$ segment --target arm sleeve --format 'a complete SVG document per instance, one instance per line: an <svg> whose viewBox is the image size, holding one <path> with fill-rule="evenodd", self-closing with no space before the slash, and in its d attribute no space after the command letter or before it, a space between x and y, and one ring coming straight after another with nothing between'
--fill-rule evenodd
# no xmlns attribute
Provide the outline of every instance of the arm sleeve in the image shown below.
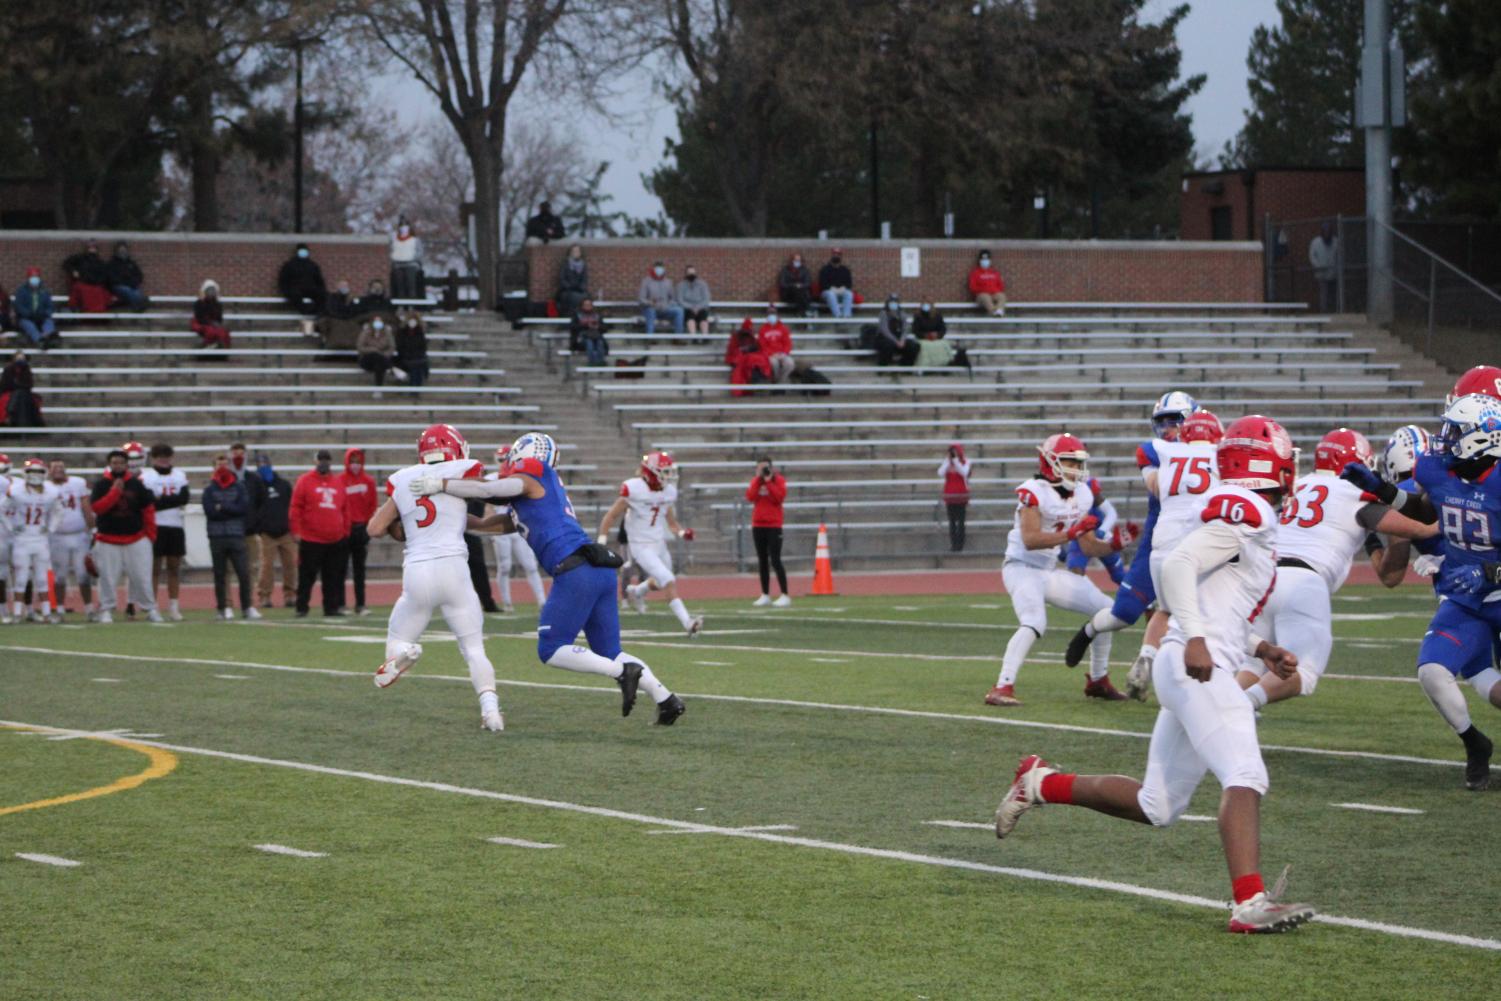
<svg viewBox="0 0 1501 1001"><path fill-rule="evenodd" d="M1097 505L1101 513L1101 521L1097 531L1109 534L1117 524L1119 516L1116 508L1110 500L1100 500Z"/></svg>
<svg viewBox="0 0 1501 1001"><path fill-rule="evenodd" d="M1356 520L1360 526L1370 532L1374 531L1378 524L1388 511L1393 508L1375 501L1363 505L1356 513Z"/></svg>
<svg viewBox="0 0 1501 1001"><path fill-rule="evenodd" d="M1225 522L1211 521L1194 531L1176 546L1163 565L1161 575L1162 590L1166 605L1189 638L1203 638L1207 633L1207 620L1200 608L1198 598L1198 581L1201 576L1235 558L1241 550L1241 540L1237 530Z"/></svg>
<svg viewBox="0 0 1501 1001"><path fill-rule="evenodd" d="M779 474L774 476L767 486L767 492L772 501L776 503L780 503L784 501L787 490L787 485L784 477Z"/></svg>
<svg viewBox="0 0 1501 1001"><path fill-rule="evenodd" d="M753 502L758 498L761 480L759 476L753 478L748 487L745 496L747 501Z"/></svg>
<svg viewBox="0 0 1501 1001"><path fill-rule="evenodd" d="M190 487L185 486L182 490L170 495L156 498L155 503L157 510L167 510L180 507L184 507L189 504L190 492Z"/></svg>
<svg viewBox="0 0 1501 1001"><path fill-rule="evenodd" d="M96 498L92 500L92 506L95 514L104 514L109 512L119 501L123 495L123 491L115 491L107 484L105 490ZM99 492L96 486L95 493Z"/></svg>
<svg viewBox="0 0 1501 1001"><path fill-rule="evenodd" d="M445 480L444 492L469 500L495 500L521 496L525 489L525 480L516 476L510 476L491 481L470 478Z"/></svg>

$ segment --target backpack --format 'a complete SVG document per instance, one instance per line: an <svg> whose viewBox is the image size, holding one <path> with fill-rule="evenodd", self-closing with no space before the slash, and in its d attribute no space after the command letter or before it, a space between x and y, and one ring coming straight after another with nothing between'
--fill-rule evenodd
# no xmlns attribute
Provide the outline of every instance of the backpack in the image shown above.
<svg viewBox="0 0 1501 1001"><path fill-rule="evenodd" d="M803 390L805 396L829 396L831 391L827 389L815 388L831 385L831 381L828 377L811 366L796 368L789 376L789 381L808 387Z"/></svg>

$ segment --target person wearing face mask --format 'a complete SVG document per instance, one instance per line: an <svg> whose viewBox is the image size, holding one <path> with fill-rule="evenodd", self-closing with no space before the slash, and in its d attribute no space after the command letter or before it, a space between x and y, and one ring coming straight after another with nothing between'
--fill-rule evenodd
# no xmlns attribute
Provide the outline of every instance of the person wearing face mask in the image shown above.
<svg viewBox="0 0 1501 1001"><path fill-rule="evenodd" d="M875 346L878 364L884 366L895 363L907 366L914 364L920 351L920 344L907 328L905 318L902 314L898 297L893 294L888 297L884 308L877 320Z"/></svg>
<svg viewBox="0 0 1501 1001"><path fill-rule="evenodd" d="M658 314L664 314L671 319L674 334L684 333L684 309L676 300L674 284L667 276L664 261L657 260L653 265L648 275L644 277L638 291L638 303L641 307L647 333L655 333Z"/></svg>
<svg viewBox="0 0 1501 1001"><path fill-rule="evenodd" d="M812 274L806 266L800 253L793 253L778 274L777 283L780 300L787 305L798 315L806 315L811 301Z"/></svg>
<svg viewBox="0 0 1501 1001"><path fill-rule="evenodd" d="M990 250L981 250L978 256L976 265L969 274L968 287L978 309L986 315L1004 316L1007 300L1004 282L1000 274L992 265Z"/></svg>
<svg viewBox="0 0 1501 1001"><path fill-rule="evenodd" d="M395 335L396 357L395 366L406 374L408 383L413 388L420 387L426 383L429 373L428 350L424 324L416 310L408 310L402 317Z"/></svg>
<svg viewBox="0 0 1501 1001"><path fill-rule="evenodd" d="M394 313L394 307L390 298L387 293L384 282L378 279L372 279L367 285L366 293L358 299L356 310L356 314L362 316L379 313L389 316Z"/></svg>
<svg viewBox="0 0 1501 1001"><path fill-rule="evenodd" d="M293 490L289 516L291 532L298 540L299 571L296 600L296 616L302 618L308 615L313 582L321 578L324 616L345 616L343 593L351 525L349 510L341 477L332 473L332 455L326 448L316 452L315 468L301 475Z"/></svg>
<svg viewBox="0 0 1501 1001"><path fill-rule="evenodd" d="M81 251L66 258L63 267L69 278L69 293L68 304L72 309L82 312L97 313L106 311L114 299L108 288L108 272L106 262L100 257L96 240L89 239Z"/></svg>
<svg viewBox="0 0 1501 1001"><path fill-rule="evenodd" d="M375 387L383 386L387 371L391 370L396 348L393 335L381 315L376 315L363 324L356 346L359 367L372 373ZM404 380L405 374L397 369L397 378Z"/></svg>
<svg viewBox="0 0 1501 1001"><path fill-rule="evenodd" d="M215 466L211 481L204 489L201 502L205 513L207 534L212 564L217 616L224 620L233 620L235 616L227 595L228 566L232 563L238 581L240 605L244 618L251 620L262 618L251 602L251 576L248 564L246 538L249 513L249 499L246 487L230 468L228 454L220 452L215 459Z"/></svg>
<svg viewBox="0 0 1501 1001"><path fill-rule="evenodd" d="M152 445L149 454L150 465L139 473L141 481L153 494L156 514L157 534L153 544L152 581L153 595L158 591L164 579L169 599L167 617L172 621L182 621L179 603L181 562L186 553L184 509L190 501L190 487L186 475L173 467L174 449L165 442Z"/></svg>
<svg viewBox="0 0 1501 1001"><path fill-rule="evenodd" d="M390 257L391 265L391 288L394 299L416 299L422 296L423 285L421 258L422 249L420 240L416 237L408 220L404 216L399 218L396 230L391 239Z"/></svg>
<svg viewBox="0 0 1501 1001"><path fill-rule="evenodd" d="M231 343L230 333L224 325L222 304L218 283L211 279L207 279L201 284L199 297L194 303L191 329L201 337L201 348L229 349Z"/></svg>
<svg viewBox="0 0 1501 1001"><path fill-rule="evenodd" d="M576 313L582 303L590 294L588 288L589 283L588 268L581 247L576 244L570 247L561 267L558 292L556 300L560 315L570 317Z"/></svg>
<svg viewBox="0 0 1501 1001"><path fill-rule="evenodd" d="M847 318L853 315L853 298L852 275L849 268L844 262L842 248L835 248L828 262L821 267L818 277L818 281L822 297L831 315L836 318Z"/></svg>
<svg viewBox="0 0 1501 1001"><path fill-rule="evenodd" d="M100 576L98 622L108 624L118 603L117 589L122 573L128 581L128 595L132 604L146 611L148 622L159 623L165 621L156 607L151 585L152 547L157 534L154 495L130 469L125 450L115 449L108 454L106 473L92 485L89 502L96 519L94 556Z"/></svg>
<svg viewBox="0 0 1501 1001"><path fill-rule="evenodd" d="M932 301L923 301L912 317L912 332L917 339L919 348L915 364L919 368L939 368L956 364L961 352L946 338L947 328L945 319Z"/></svg>
<svg viewBox="0 0 1501 1001"><path fill-rule="evenodd" d="M326 316L336 319L348 319L353 317L356 311L357 301L353 295L349 281L342 278L338 283L334 292L327 297L326 304Z"/></svg>
<svg viewBox="0 0 1501 1001"><path fill-rule="evenodd" d="M45 427L40 399L33 391L35 378L28 359L24 352L18 350L0 373L0 426L17 427Z"/></svg>
<svg viewBox="0 0 1501 1001"><path fill-rule="evenodd" d="M51 295L43 283L39 266L27 267L25 284L18 289L13 298L13 307L16 324L22 335L33 345L45 348L53 346L60 341L54 321L54 303Z"/></svg>
<svg viewBox="0 0 1501 1001"><path fill-rule="evenodd" d="M565 232L562 219L553 213L549 201L543 201L539 204L537 214L527 220L525 227L525 239L528 244L545 244L553 240L563 239Z"/></svg>
<svg viewBox="0 0 1501 1001"><path fill-rule="evenodd" d="M142 290L144 279L142 271L137 262L132 258L128 245L124 240L115 244L112 258L106 263L106 285L118 301L134 311L141 311L147 308L149 300Z"/></svg>
<svg viewBox="0 0 1501 1001"><path fill-rule="evenodd" d="M687 332L705 334L709 332L709 311L711 296L708 284L699 277L696 267L691 265L686 268L684 279L676 284L676 300L684 310Z"/></svg>
<svg viewBox="0 0 1501 1001"><path fill-rule="evenodd" d="M355 614L362 617L369 614L366 608L366 567L369 544L367 525L377 507L376 487L374 479L365 471L365 452L358 448L349 448L344 455L344 471L339 478L344 489L350 522L350 531L348 544L355 599Z"/></svg>
<svg viewBox="0 0 1501 1001"><path fill-rule="evenodd" d="M278 275L278 291L291 308L302 316L301 324L304 336L314 336L314 318L324 313L327 296L326 284L319 265L311 258L310 249L306 243L298 243L292 256L282 265Z"/></svg>
<svg viewBox="0 0 1501 1001"><path fill-rule="evenodd" d="M293 489L290 483L276 473L269 456L261 451L255 458L255 469L243 479L250 491L252 514L248 530L253 533L252 547L260 549L259 569L256 575L259 608L273 608L273 589L276 573L276 562L280 558L283 604L288 609L296 606L298 543L290 528L290 506Z"/></svg>
<svg viewBox="0 0 1501 1001"><path fill-rule="evenodd" d="M769 306L765 321L757 333L757 341L761 352L767 359L771 367L774 382L785 383L795 368L792 356L792 341L789 329L780 320L774 305Z"/></svg>

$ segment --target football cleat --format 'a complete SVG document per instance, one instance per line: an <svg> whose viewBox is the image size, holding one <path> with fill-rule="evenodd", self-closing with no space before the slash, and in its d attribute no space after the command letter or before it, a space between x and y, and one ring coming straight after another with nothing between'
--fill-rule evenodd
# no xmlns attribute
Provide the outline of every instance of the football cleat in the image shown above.
<svg viewBox="0 0 1501 1001"><path fill-rule="evenodd" d="M1066 649L1064 660L1066 666L1071 668L1078 665L1087 651L1093 639L1086 633L1085 628L1081 626L1069 642Z"/></svg>
<svg viewBox="0 0 1501 1001"><path fill-rule="evenodd" d="M27 617L28 621L38 624L44 624L46 621L46 617L44 617L40 610L31 610Z"/></svg>
<svg viewBox="0 0 1501 1001"><path fill-rule="evenodd" d="M1493 744L1489 738L1479 735L1483 745L1477 749L1480 753L1468 753L1465 769L1465 787L1471 791L1484 791L1490 786L1490 763L1493 751Z"/></svg>
<svg viewBox="0 0 1501 1001"><path fill-rule="evenodd" d="M677 695L673 694L657 704L657 714L654 725L663 726L672 726L684 713L687 707Z"/></svg>
<svg viewBox="0 0 1501 1001"><path fill-rule="evenodd" d="M174 608L169 610L167 617L174 622L178 622L183 621L184 617L179 609Z"/></svg>
<svg viewBox="0 0 1501 1001"><path fill-rule="evenodd" d="M643 670L643 665L633 661L626 661L622 666L622 674L616 679L622 693L622 717L628 717L633 709L636 699L638 687Z"/></svg>
<svg viewBox="0 0 1501 1001"><path fill-rule="evenodd" d="M1128 697L1144 703L1148 700L1148 695L1150 691L1153 659L1144 654L1139 654L1129 670L1126 679L1126 693Z"/></svg>
<svg viewBox="0 0 1501 1001"><path fill-rule="evenodd" d="M482 727L486 730L492 732L500 732L504 731L504 714L498 710L493 711L482 711Z"/></svg>
<svg viewBox="0 0 1501 1001"><path fill-rule="evenodd" d="M236 618L233 609L228 607L225 607L219 611L219 618L225 621L232 621Z"/></svg>
<svg viewBox="0 0 1501 1001"><path fill-rule="evenodd" d="M695 638L700 635L702 630L704 621L702 616L697 616L691 620L686 630L687 635L691 638Z"/></svg>
<svg viewBox="0 0 1501 1001"><path fill-rule="evenodd" d="M373 680L377 688L386 688L393 684L420 658L422 651L421 644L405 644L405 646L395 656L385 661L375 672Z"/></svg>
<svg viewBox="0 0 1501 1001"><path fill-rule="evenodd" d="M1111 701L1125 701L1128 697L1115 688L1108 676L1095 680L1089 680L1084 687L1084 693L1085 697Z"/></svg>
<svg viewBox="0 0 1501 1001"><path fill-rule="evenodd" d="M985 704L995 706L1018 706L1023 703L1014 695L1014 685L996 685L984 697Z"/></svg>
<svg viewBox="0 0 1501 1001"><path fill-rule="evenodd" d="M995 831L998 839L1004 839L1013 831L1022 814L1043 803L1040 790L1042 778L1057 771L1038 755L1030 754L1021 759L1012 783L995 811Z"/></svg>
<svg viewBox="0 0 1501 1001"><path fill-rule="evenodd" d="M1259 934L1278 933L1291 930L1311 920L1317 912L1311 905L1297 903L1283 903L1280 899L1286 889L1287 871L1286 867L1271 892L1264 891L1238 904L1233 904L1228 927L1229 932L1243 934Z"/></svg>

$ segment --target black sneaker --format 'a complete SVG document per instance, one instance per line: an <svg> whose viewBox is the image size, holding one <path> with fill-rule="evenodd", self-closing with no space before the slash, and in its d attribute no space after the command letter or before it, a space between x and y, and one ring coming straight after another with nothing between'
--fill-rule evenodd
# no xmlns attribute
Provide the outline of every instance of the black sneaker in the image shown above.
<svg viewBox="0 0 1501 1001"><path fill-rule="evenodd" d="M1488 789L1490 782L1490 762L1493 750L1493 742L1482 735L1477 732L1477 745L1468 751L1465 772L1465 782L1467 790L1482 791Z"/></svg>
<svg viewBox="0 0 1501 1001"><path fill-rule="evenodd" d="M622 691L622 716L629 716L636 700L638 686L643 670L643 666L636 662L624 662L622 673L616 680Z"/></svg>
<svg viewBox="0 0 1501 1001"><path fill-rule="evenodd" d="M1085 633L1085 629L1081 626L1070 640L1067 646L1064 659L1065 665L1071 668L1078 665L1087 651L1093 639Z"/></svg>
<svg viewBox="0 0 1501 1001"><path fill-rule="evenodd" d="M657 704L657 715L655 723L660 726L670 726L685 713L686 707L682 700L677 695L673 694Z"/></svg>

